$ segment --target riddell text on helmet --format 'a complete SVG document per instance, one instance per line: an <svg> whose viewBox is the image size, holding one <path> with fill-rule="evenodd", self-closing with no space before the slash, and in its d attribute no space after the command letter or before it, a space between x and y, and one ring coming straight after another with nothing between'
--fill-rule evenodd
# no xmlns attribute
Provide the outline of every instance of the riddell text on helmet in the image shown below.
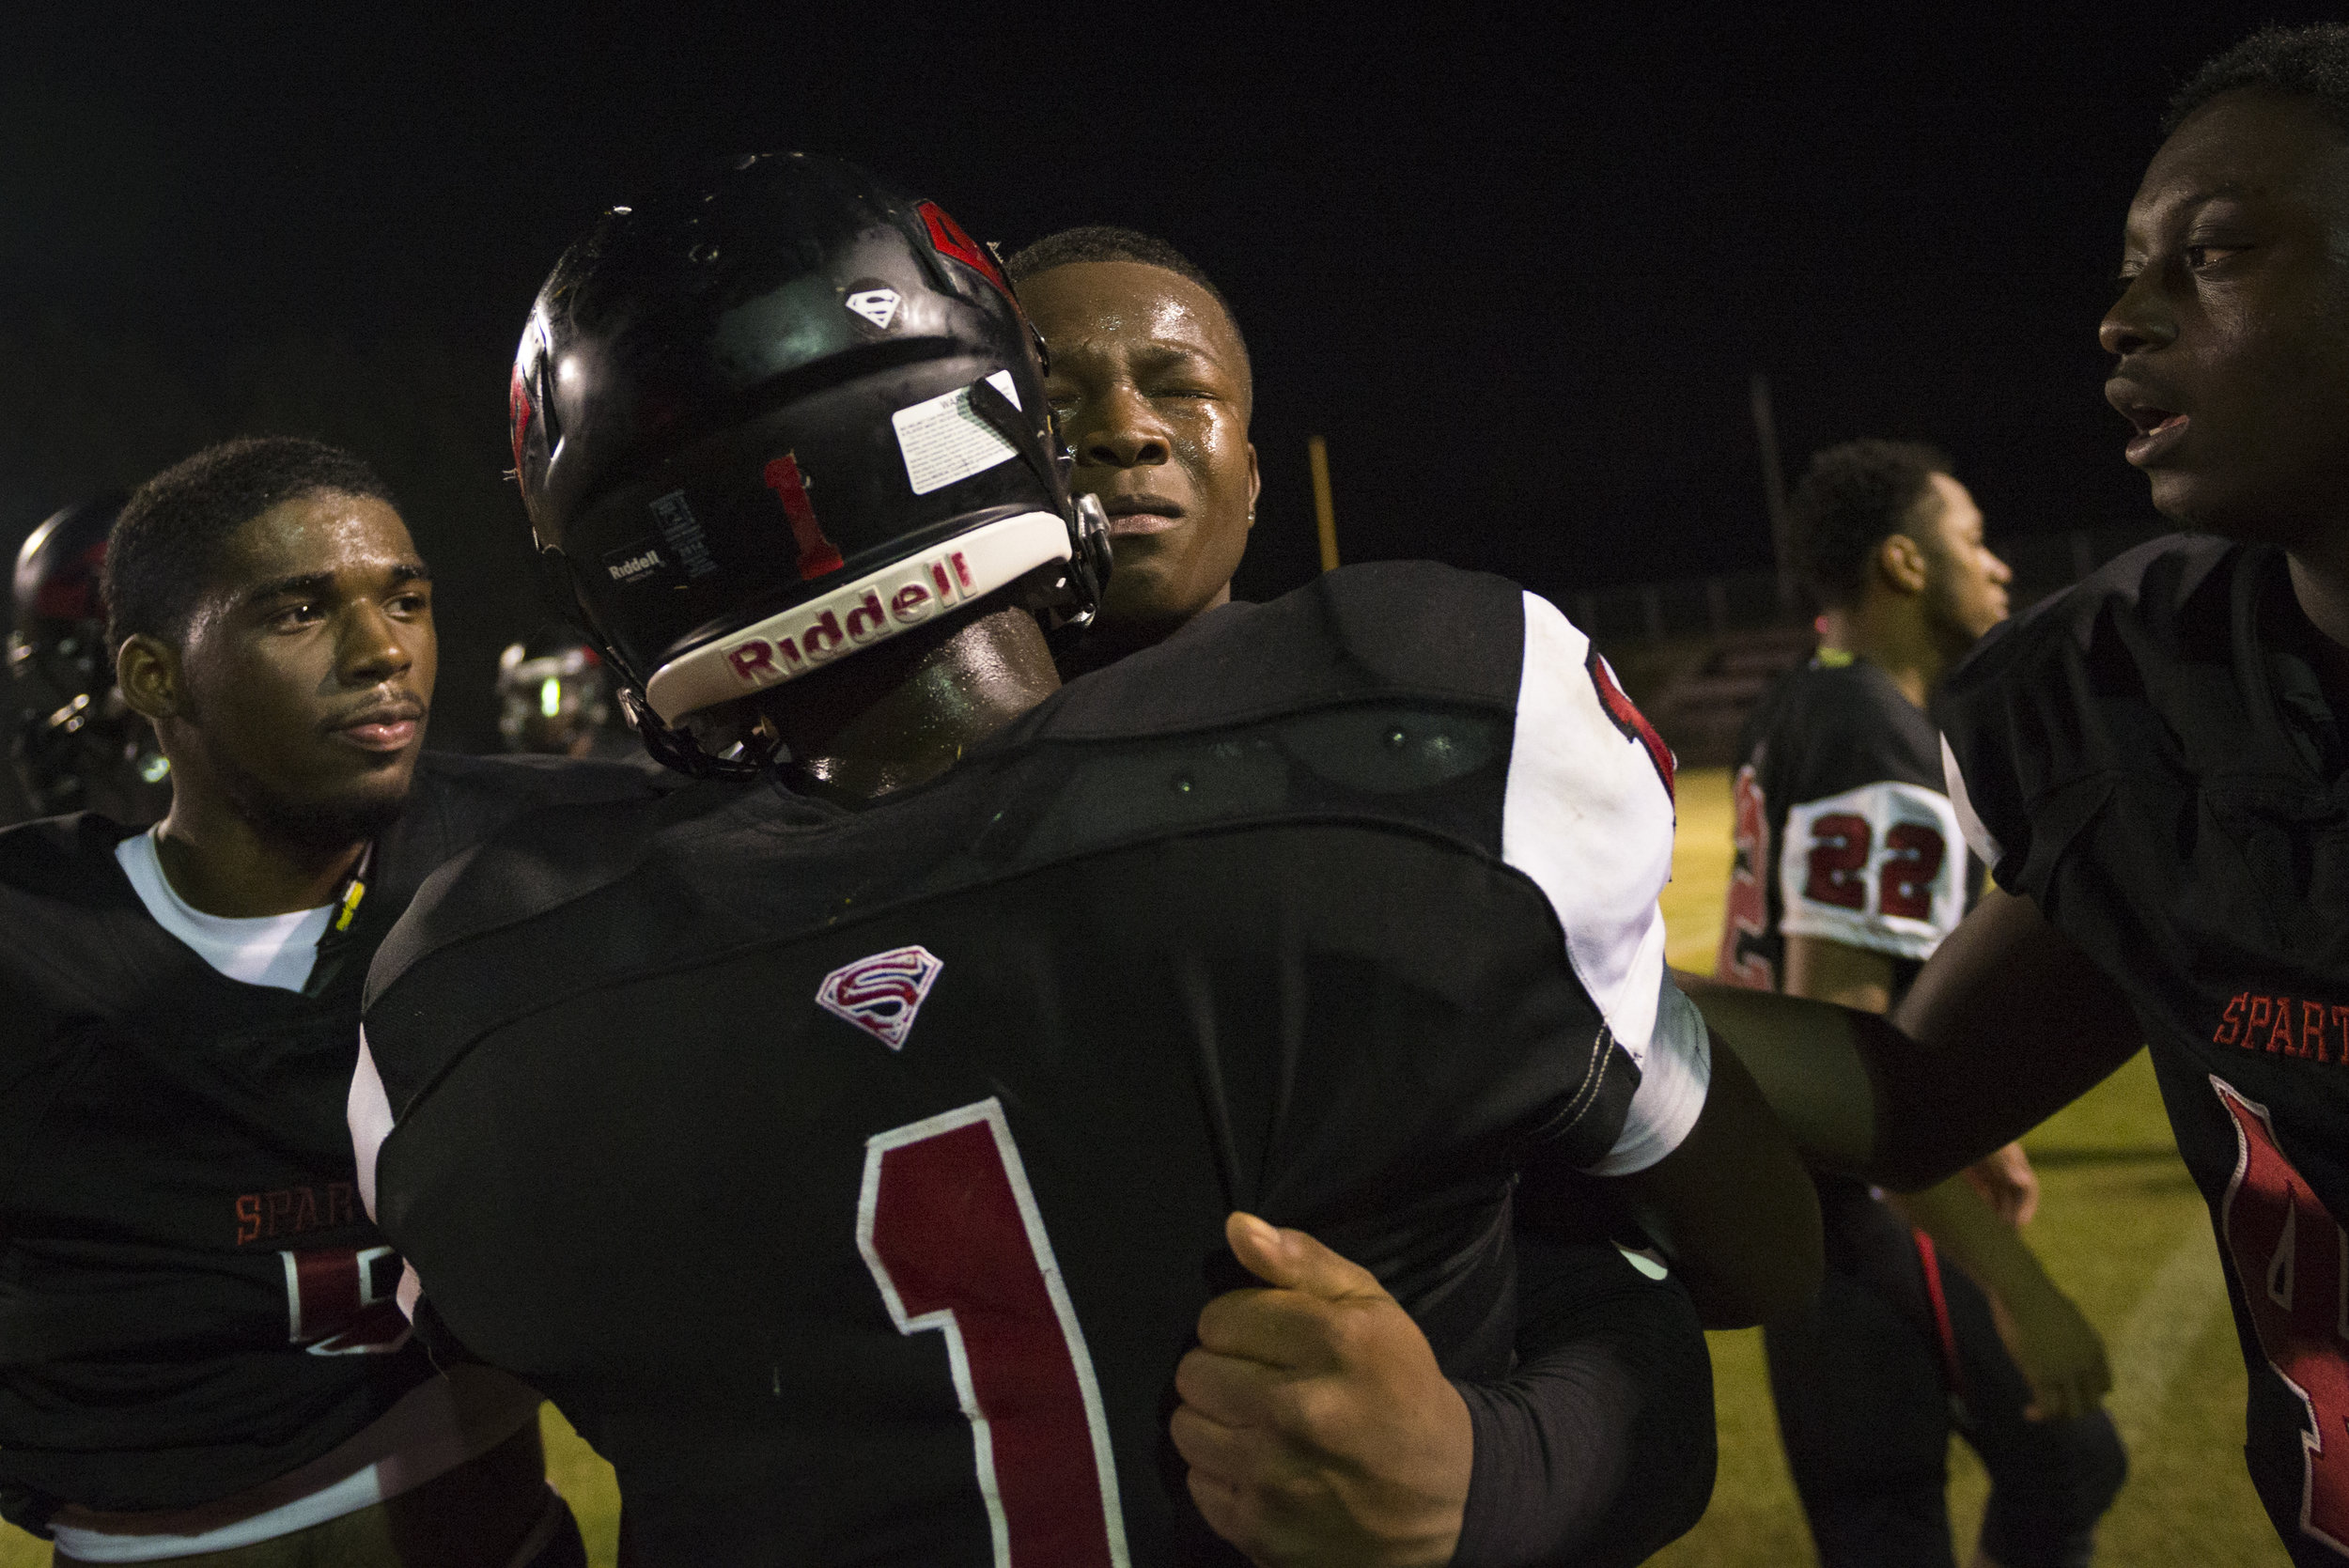
<svg viewBox="0 0 2349 1568"><path fill-rule="evenodd" d="M806 607L806 617L795 633L748 637L724 650L725 662L745 688L756 688L789 679L852 648L868 645L967 598L975 582L963 551L953 550L906 563L896 573L865 586L845 606L821 600Z"/></svg>

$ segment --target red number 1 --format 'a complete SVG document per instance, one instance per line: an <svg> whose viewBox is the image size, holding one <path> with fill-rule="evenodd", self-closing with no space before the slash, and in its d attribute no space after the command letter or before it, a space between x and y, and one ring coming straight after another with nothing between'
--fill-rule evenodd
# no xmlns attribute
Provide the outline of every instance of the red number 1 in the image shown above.
<svg viewBox="0 0 2349 1568"><path fill-rule="evenodd" d="M411 1324L395 1298L402 1262L390 1246L359 1249L281 1250L288 1304L289 1343L303 1345L311 1355L387 1354L400 1349L410 1337Z"/></svg>
<svg viewBox="0 0 2349 1568"><path fill-rule="evenodd" d="M996 1568L1125 1568L1128 1561L1105 1415L1085 1343L999 1101L993 1097L869 1138L858 1217L860 1248L900 1333L942 1332L961 1408L972 1424L978 1482L988 1513Z"/></svg>
<svg viewBox="0 0 2349 1568"><path fill-rule="evenodd" d="M763 483L776 493L790 523L798 552L797 569L803 582L844 568L843 558L822 529L807 492L805 478L796 461L795 454L787 454L764 465Z"/></svg>
<svg viewBox="0 0 2349 1568"><path fill-rule="evenodd" d="M2267 1110L2214 1075L2210 1081L2239 1133L2239 1159L2221 1208L2222 1235L2263 1355L2306 1408L2310 1428L2302 1433L2304 1481L2300 1529L2337 1550L2349 1553L2349 1359L2344 1358L2344 1335L2349 1335L2349 1239L2277 1144Z"/></svg>

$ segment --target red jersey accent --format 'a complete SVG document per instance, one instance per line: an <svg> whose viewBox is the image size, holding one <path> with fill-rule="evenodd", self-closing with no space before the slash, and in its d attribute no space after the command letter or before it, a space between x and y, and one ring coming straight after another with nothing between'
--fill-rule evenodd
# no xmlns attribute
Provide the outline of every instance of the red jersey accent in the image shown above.
<svg viewBox="0 0 2349 1568"><path fill-rule="evenodd" d="M1672 753L1650 722L1621 689L1609 665L1594 644L1585 661L1603 708L1617 729L1644 747L1669 796L1675 800L1675 760Z"/></svg>
<svg viewBox="0 0 2349 1568"><path fill-rule="evenodd" d="M1716 979L1768 992L1778 989L1776 970L1769 958L1745 951L1746 939L1757 941L1769 934L1766 879L1774 874L1767 802L1754 766L1750 763L1740 768L1735 779L1735 854L1721 944L1717 957Z"/></svg>
<svg viewBox="0 0 2349 1568"><path fill-rule="evenodd" d="M2344 1338L2343 1232L2277 1143L2268 1111L2213 1074L2210 1084L2235 1125L2239 1146L2238 1163L2221 1207L2221 1233L2248 1313L2268 1363L2307 1409L2309 1426L2300 1436L2305 1457L2300 1530L2341 1551L2349 1552L2349 1363Z"/></svg>

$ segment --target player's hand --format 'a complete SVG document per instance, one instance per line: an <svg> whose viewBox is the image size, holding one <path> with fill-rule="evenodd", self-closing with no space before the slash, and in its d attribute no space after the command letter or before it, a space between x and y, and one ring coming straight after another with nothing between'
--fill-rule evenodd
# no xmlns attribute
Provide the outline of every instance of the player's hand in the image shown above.
<svg viewBox="0 0 2349 1568"><path fill-rule="evenodd" d="M1238 1290L1214 1298L1199 1316L1200 1345L1182 1359L1174 1381L1182 1402L1170 1422L1174 1443L1190 1467L1189 1487L1208 1525L1262 1568L1345 1565L1348 1568L1438 1568L1453 1557L1462 1524L1472 1464L1472 1427L1466 1404L1445 1377L1419 1327L1372 1275L1299 1231L1279 1230L1250 1215L1234 1213L1225 1231L1236 1257L1270 1288Z"/></svg>
<svg viewBox="0 0 2349 1568"><path fill-rule="evenodd" d="M1985 1291L1999 1338L2030 1386L2033 1399L2022 1413L2032 1421L2070 1419L2087 1414L2112 1387L2102 1339L2071 1300L2048 1281L2039 1285L2012 1293L2012 1300Z"/></svg>
<svg viewBox="0 0 2349 1568"><path fill-rule="evenodd" d="M2010 1143L1966 1169L1963 1175L2003 1221L2018 1229L2029 1223L2035 1215L2040 1196L2040 1183L2020 1143Z"/></svg>

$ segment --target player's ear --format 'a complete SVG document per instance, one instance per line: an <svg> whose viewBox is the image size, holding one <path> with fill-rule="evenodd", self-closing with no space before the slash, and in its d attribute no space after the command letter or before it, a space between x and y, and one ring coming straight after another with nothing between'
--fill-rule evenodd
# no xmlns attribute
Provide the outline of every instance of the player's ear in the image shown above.
<svg viewBox="0 0 2349 1568"><path fill-rule="evenodd" d="M127 706L151 722L179 716L184 708L184 674L178 649L150 635L140 633L126 638L117 655L117 683Z"/></svg>
<svg viewBox="0 0 2349 1568"><path fill-rule="evenodd" d="M1906 596L1915 596L1924 590L1929 573L1929 564L1922 545L1908 534L1895 533L1886 537L1877 548L1875 558L1876 571L1894 592Z"/></svg>
<svg viewBox="0 0 2349 1568"><path fill-rule="evenodd" d="M1252 441L1247 446L1248 462L1250 473L1249 509L1247 515L1247 525L1251 530L1254 526L1256 507L1261 489L1261 478L1256 450Z"/></svg>

